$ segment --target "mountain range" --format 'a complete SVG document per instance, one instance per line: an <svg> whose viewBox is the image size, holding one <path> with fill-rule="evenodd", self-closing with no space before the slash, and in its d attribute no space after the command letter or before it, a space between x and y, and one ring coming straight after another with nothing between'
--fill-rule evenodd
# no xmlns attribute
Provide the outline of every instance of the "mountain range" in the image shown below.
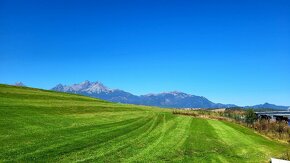
<svg viewBox="0 0 290 163"><path fill-rule="evenodd" d="M13 85L16 86L26 86L21 82L17 82Z"/></svg>
<svg viewBox="0 0 290 163"><path fill-rule="evenodd" d="M51 90L62 92L73 93L102 99L114 102L133 104L154 106L172 108L221 108L238 107L233 104L227 104L215 103L202 96L192 95L177 91L170 92L166 92L155 94L150 94L142 95L138 96L122 90L118 89L111 89L107 87L100 82L91 82L87 80L86 81L68 86L68 85L59 84L52 88ZM252 106L255 108L263 108L282 109L286 109L289 107L283 106L277 106L272 104L264 103L266 104Z"/></svg>

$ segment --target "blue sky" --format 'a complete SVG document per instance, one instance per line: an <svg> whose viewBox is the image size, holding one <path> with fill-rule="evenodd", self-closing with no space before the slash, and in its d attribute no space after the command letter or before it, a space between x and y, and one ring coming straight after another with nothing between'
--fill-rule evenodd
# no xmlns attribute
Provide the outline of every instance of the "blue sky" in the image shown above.
<svg viewBox="0 0 290 163"><path fill-rule="evenodd" d="M215 102L230 103L241 105L250 105L267 102L283 105L290 105L290 0L250 0L222 1L198 0L194 1L166 0L102 1L76 0L64 1L60 0L42 1L32 1L0 0L0 83L13 83L17 81L23 81L28 86L48 89L59 83L70 84L80 82L84 80L100 81L109 87L122 89L138 95L143 94L177 90L192 94L204 96Z"/></svg>

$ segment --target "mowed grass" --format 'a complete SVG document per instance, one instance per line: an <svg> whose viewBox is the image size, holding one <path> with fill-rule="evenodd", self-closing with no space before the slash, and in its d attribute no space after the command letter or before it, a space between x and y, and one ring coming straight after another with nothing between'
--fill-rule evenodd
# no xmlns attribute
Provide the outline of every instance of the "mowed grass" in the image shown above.
<svg viewBox="0 0 290 163"><path fill-rule="evenodd" d="M150 107L112 103L97 99L76 95L55 92L29 88L0 85L0 162L10 161L25 162L136 162L160 162L164 161L187 162L264 162L269 161L270 157L279 156L283 151L287 149L287 145L272 141L254 133L253 131L235 124L214 120L193 118L191 117L173 115L170 110Z"/></svg>

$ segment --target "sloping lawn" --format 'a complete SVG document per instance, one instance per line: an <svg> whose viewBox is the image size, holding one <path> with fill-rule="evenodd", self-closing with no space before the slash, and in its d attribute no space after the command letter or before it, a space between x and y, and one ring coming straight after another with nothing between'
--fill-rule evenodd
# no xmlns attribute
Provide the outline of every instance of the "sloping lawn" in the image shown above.
<svg viewBox="0 0 290 163"><path fill-rule="evenodd" d="M265 162L269 161L270 157L279 156L283 151L287 149L286 145L266 139L261 136L256 134L251 130L235 124L213 120L195 118L183 116L174 116L169 110L142 106L118 104L82 96L28 88L0 85L0 162L7 161L22 161L29 162L33 161L37 162L41 161L52 162L74 162L79 161L102 162L160 162L165 161L188 162Z"/></svg>

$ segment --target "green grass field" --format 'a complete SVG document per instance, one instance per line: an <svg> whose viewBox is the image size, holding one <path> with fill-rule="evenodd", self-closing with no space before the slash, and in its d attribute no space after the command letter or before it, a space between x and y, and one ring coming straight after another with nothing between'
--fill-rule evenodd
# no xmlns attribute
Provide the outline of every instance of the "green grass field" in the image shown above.
<svg viewBox="0 0 290 163"><path fill-rule="evenodd" d="M58 162L158 162L166 161L187 162L266 162L273 156L278 156L287 149L287 145L272 141L254 133L253 131L235 124L214 120L193 118L191 117L173 115L170 110L150 107L110 103L105 101L82 96L28 88L0 85L0 162L11 161L28 162L35 161Z"/></svg>

